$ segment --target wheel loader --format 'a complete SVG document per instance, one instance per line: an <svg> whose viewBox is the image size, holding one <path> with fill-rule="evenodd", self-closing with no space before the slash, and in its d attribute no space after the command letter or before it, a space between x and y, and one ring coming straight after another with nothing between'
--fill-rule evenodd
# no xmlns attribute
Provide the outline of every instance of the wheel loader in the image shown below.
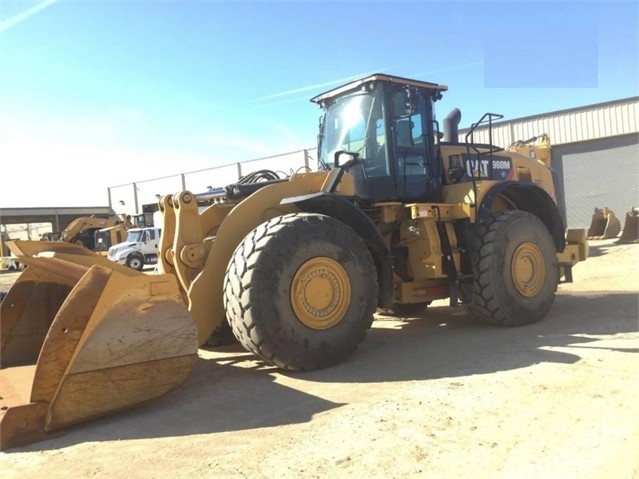
<svg viewBox="0 0 639 479"><path fill-rule="evenodd" d="M317 171L302 170L283 176L268 170L200 196L186 190L160 198L163 221L159 252L159 274L144 274L113 263L77 245L52 242L12 242L9 247L28 266L1 303L1 353L0 436L2 449L41 440L69 425L146 402L182 385L195 367L199 347L212 338L230 332L238 342L264 362L284 369L306 371L333 366L347 359L365 337L377 312L400 316L422 315L433 300L448 299L452 306L465 307L474 318L499 326L522 326L542 320L551 309L559 283L572 281L572 266L587 258L588 246L584 230L565 230L557 206L550 168L535 158L472 141L478 125L491 126L500 115L486 113L462 139L457 129L462 114L456 108L439 124L434 115L434 104L448 88L444 85L375 73L312 98L324 113L319 125Z"/></svg>
<svg viewBox="0 0 639 479"><path fill-rule="evenodd" d="M110 218L102 218L93 216L81 217L74 220L60 233L59 240L81 245L90 250L95 251L96 247L95 234L98 230L115 227L119 223L116 219Z"/></svg>
<svg viewBox="0 0 639 479"><path fill-rule="evenodd" d="M41 240L50 241L62 241L80 245L90 250L106 256L109 247L122 241L123 236L126 237L126 231L130 226L115 218L106 218L93 216L77 218L68 224L64 230L60 233L45 233Z"/></svg>

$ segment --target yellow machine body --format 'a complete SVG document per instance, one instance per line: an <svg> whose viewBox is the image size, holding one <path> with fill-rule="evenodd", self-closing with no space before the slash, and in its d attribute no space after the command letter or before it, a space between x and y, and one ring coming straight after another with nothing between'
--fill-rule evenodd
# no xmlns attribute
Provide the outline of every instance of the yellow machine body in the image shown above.
<svg viewBox="0 0 639 479"><path fill-rule="evenodd" d="M388 113L371 124L369 137L352 142L353 151L336 151L318 171L295 172L283 179L270 173L248 176L216 193L198 195L188 191L165 195L158 204L163 220L158 259L159 274L145 274L114 263L75 244L59 242L8 242L12 252L27 267L1 303L0 448L4 449L46 438L50 433L74 423L143 403L183 384L194 367L199 346L225 331L267 363L295 371L332 367L352 354L371 326L376 309L407 317L420 313L432 300L450 298L452 304L464 304L475 317L502 326L517 326L540 321L550 309L559 281L572 281L572 267L589 255L585 230L564 230L555 202L555 190L548 162L523 154L483 145L439 142L431 121L420 121L428 129L431 151L415 145L401 146L395 136L397 123ZM429 120L429 98L438 99L445 86L376 74L315 98L324 109L342 108L342 100L360 106L362 95L374 95L371 112L378 106L377 99L392 99L401 121L420 112ZM366 161L355 149L384 137L387 157L402 165L410 155L428 159L430 171L439 171L433 195L392 195L366 183L376 180L365 171ZM408 173L392 185L403 188L414 178ZM342 121L336 116L330 127Z"/></svg>

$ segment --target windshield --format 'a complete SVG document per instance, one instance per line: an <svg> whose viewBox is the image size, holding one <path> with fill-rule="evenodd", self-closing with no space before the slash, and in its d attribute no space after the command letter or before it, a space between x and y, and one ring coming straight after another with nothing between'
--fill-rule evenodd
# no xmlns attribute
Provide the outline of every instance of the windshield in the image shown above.
<svg viewBox="0 0 639 479"><path fill-rule="evenodd" d="M136 231L129 231L128 234L126 242L141 242L144 231L142 230L138 230Z"/></svg>
<svg viewBox="0 0 639 479"><path fill-rule="evenodd" d="M364 160L371 160L382 155L382 162L385 162L385 130L384 126L381 90L380 84L372 92L368 91L358 92L339 98L327 107L321 126L319 142L319 170L333 169L335 160L334 156L336 152L341 150L356 153Z"/></svg>

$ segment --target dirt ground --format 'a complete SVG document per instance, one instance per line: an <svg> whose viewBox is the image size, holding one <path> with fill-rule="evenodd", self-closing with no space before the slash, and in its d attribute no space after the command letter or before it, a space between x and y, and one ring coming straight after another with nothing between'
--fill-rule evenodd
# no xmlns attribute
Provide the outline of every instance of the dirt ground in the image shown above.
<svg viewBox="0 0 639 479"><path fill-rule="evenodd" d="M309 373L284 373L264 365L236 346L201 352L197 368L184 386L149 405L66 429L66 435L0 454L0 472L3 478L194 478L486 478L639 479L639 244L623 245L607 240L591 242L591 258L575 267L573 284L561 285L552 313L538 325L505 330L475 323L463 312L440 304L430 308L422 319L396 320L379 316L367 339L347 362L330 369ZM16 273L0 275L0 291L15 279Z"/></svg>

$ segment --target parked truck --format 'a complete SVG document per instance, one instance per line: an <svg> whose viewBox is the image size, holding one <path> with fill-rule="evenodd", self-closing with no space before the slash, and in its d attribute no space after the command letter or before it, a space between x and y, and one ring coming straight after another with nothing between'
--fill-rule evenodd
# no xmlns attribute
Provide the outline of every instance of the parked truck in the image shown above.
<svg viewBox="0 0 639 479"><path fill-rule="evenodd" d="M157 263L158 255L158 249L161 233L161 229L156 227L147 227L143 228L132 228L128 230L127 238L124 242L111 246L108 250L108 259L136 270L140 271L147 265L153 265Z"/></svg>
<svg viewBox="0 0 639 479"><path fill-rule="evenodd" d="M102 255L107 255L110 248L121 243L128 241L127 236L128 230L132 228L142 228L151 227L158 224L159 213L149 212L145 212L137 215L123 215L122 221L118 224L114 226L108 227L95 231L94 236L94 242L95 246L93 250ZM149 205L143 205L144 208Z"/></svg>

